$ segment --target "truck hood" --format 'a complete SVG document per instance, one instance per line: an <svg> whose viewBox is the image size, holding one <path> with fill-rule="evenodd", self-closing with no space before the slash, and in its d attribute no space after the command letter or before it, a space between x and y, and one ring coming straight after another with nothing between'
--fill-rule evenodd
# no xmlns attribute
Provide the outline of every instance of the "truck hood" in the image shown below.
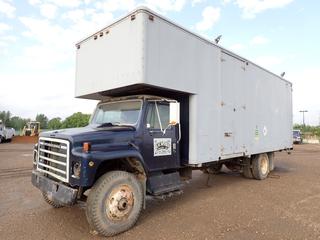
<svg viewBox="0 0 320 240"><path fill-rule="evenodd" d="M81 146L83 142L89 142L93 145L102 144L126 142L130 141L136 131L134 127L126 126L115 126L102 128L98 128L88 125L90 126L79 128L74 128L57 130L44 132L40 133L40 137L46 137L62 139L69 140L74 147Z"/></svg>

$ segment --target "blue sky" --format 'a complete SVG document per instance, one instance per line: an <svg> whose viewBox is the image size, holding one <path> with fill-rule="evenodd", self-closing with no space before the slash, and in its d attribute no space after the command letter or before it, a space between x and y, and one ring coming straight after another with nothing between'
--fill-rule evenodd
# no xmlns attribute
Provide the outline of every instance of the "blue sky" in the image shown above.
<svg viewBox="0 0 320 240"><path fill-rule="evenodd" d="M293 110L295 123L301 123L302 117L298 110L307 109L306 122L315 125L320 123L320 13L320 1L302 0L166 0L159 1L153 0L32 0L27 1L9 0L0 0L0 110L10 110L13 114L33 118L38 113L44 113L50 118L58 116L63 118L77 111L92 113L96 101L74 99L75 43L88 35L105 26L139 5L143 4L173 20L181 25L210 39L222 34L221 45L245 57L278 74L285 71L285 78L293 83Z"/></svg>

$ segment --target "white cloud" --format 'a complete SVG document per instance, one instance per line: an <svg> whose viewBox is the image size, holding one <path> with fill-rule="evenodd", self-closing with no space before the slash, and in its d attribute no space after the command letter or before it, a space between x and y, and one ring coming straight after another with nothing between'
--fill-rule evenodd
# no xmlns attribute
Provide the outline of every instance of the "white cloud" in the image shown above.
<svg viewBox="0 0 320 240"><path fill-rule="evenodd" d="M71 8L78 7L81 5L81 0L47 0L47 2L49 2L59 7L67 7Z"/></svg>
<svg viewBox="0 0 320 240"><path fill-rule="evenodd" d="M106 12L113 12L119 10L125 11L132 10L136 5L135 1L133 0L106 0L108 1L101 2L97 2L96 5L97 9L101 9Z"/></svg>
<svg viewBox="0 0 320 240"><path fill-rule="evenodd" d="M0 34L1 34L11 29L11 26L7 25L9 24L1 23L0 21Z"/></svg>
<svg viewBox="0 0 320 240"><path fill-rule="evenodd" d="M15 16L15 12L16 8L10 3L4 0L0 0L0 13L4 14L5 15L9 18L13 18Z"/></svg>
<svg viewBox="0 0 320 240"><path fill-rule="evenodd" d="M0 23L0 51L0 56L8 56L9 52L9 48L11 44L17 40L17 39L15 36L6 34L5 35L1 35L1 34L6 32L7 31L11 29L11 26L8 25L3 23Z"/></svg>
<svg viewBox="0 0 320 240"><path fill-rule="evenodd" d="M231 2L233 0L222 0L223 4L227 4Z"/></svg>
<svg viewBox="0 0 320 240"><path fill-rule="evenodd" d="M211 6L207 6L203 11L202 14L202 20L196 24L196 29L203 32L208 30L219 20L220 16L220 8L216 8Z"/></svg>
<svg viewBox="0 0 320 240"><path fill-rule="evenodd" d="M256 58L255 57L255 62L265 68L269 69L276 65L279 65L283 63L285 58L274 56L269 55L271 56L265 55L267 56L260 56Z"/></svg>
<svg viewBox="0 0 320 240"><path fill-rule="evenodd" d="M3 47L7 47L8 45L8 43L3 41L0 41L0 50L2 46Z"/></svg>
<svg viewBox="0 0 320 240"><path fill-rule="evenodd" d="M14 89L15 94L12 94L10 91L2 92L1 97L0 108L3 109L10 110L14 114L19 115L24 117L35 118L36 113L44 113L50 118L56 117L58 116L64 118L73 113L79 111L91 114L97 101L83 100L74 98L74 71L73 70L59 71L60 72L54 71L34 71L26 73L18 73L6 74L0 73L0 79L4 79L6 81L0 82L5 89ZM30 94L26 95L26 88L37 94ZM17 87L17 83L19 83L19 87ZM21 104L22 98L23 100L23 104Z"/></svg>
<svg viewBox="0 0 320 240"><path fill-rule="evenodd" d="M320 69L316 67L310 67L302 69L298 69L295 71L287 73L287 77L293 84L293 105L294 123L302 123L302 116L299 110L304 109L308 110L308 113L306 113L306 124L316 125L320 124L320 100L319 96L320 82Z"/></svg>
<svg viewBox="0 0 320 240"><path fill-rule="evenodd" d="M294 0L234 0L235 4L241 9L242 9L242 16L245 18L255 18L256 14L257 14L266 10L270 9L281 8L287 5L293 1Z"/></svg>
<svg viewBox="0 0 320 240"><path fill-rule="evenodd" d="M56 15L57 10L57 6L53 5L54 4L50 4L44 3L46 4L41 4L40 7L40 11L41 15L49 19L53 19Z"/></svg>
<svg viewBox="0 0 320 240"><path fill-rule="evenodd" d="M265 44L269 42L269 41L270 40L265 37L259 35L257 36L256 36L249 42L253 45L261 45Z"/></svg>
<svg viewBox="0 0 320 240"><path fill-rule="evenodd" d="M30 0L28 1L30 5L36 5L41 3L41 1L39 0Z"/></svg>
<svg viewBox="0 0 320 240"><path fill-rule="evenodd" d="M68 19L74 22L76 22L80 21L84 19L86 14L85 10L81 9L75 9L77 10L73 10L65 12L62 16L63 19Z"/></svg>
<svg viewBox="0 0 320 240"><path fill-rule="evenodd" d="M240 51L246 48L245 47L244 45L240 43L235 43L237 44L234 44L229 47L231 49L229 50L236 51Z"/></svg>
<svg viewBox="0 0 320 240"><path fill-rule="evenodd" d="M194 6L201 3L205 2L207 0L192 0L192 1L191 5Z"/></svg>
<svg viewBox="0 0 320 240"><path fill-rule="evenodd" d="M2 36L1 35L0 40L11 42L16 42L17 41L17 37L12 35L4 35L6 36Z"/></svg>
<svg viewBox="0 0 320 240"><path fill-rule="evenodd" d="M34 6L39 5L43 3L44 4L52 4L58 7L73 8L78 7L82 4L82 0L28 0L29 4ZM89 0L85 0L84 3L87 4L91 2Z"/></svg>
<svg viewBox="0 0 320 240"><path fill-rule="evenodd" d="M182 10L186 3L186 0L160 0L162 1L156 0L145 0L143 4L152 9L156 11L158 11L162 13L165 13L169 11L174 11L178 12Z"/></svg>

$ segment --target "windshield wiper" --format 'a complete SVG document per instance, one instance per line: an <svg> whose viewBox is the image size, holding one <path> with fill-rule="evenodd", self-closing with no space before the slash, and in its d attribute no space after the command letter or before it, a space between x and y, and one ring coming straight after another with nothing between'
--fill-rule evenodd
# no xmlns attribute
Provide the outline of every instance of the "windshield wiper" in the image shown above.
<svg viewBox="0 0 320 240"><path fill-rule="evenodd" d="M105 122L107 123L103 123L100 125L96 127L98 128L107 127L118 126L120 125L116 124L115 124L111 122Z"/></svg>
<svg viewBox="0 0 320 240"><path fill-rule="evenodd" d="M133 129L137 129L135 127L131 125L121 124L117 122L114 123L110 122L105 122L107 123L103 123L100 125L96 127L98 128L109 127L113 127L115 126L120 127L118 126L123 127L129 127Z"/></svg>

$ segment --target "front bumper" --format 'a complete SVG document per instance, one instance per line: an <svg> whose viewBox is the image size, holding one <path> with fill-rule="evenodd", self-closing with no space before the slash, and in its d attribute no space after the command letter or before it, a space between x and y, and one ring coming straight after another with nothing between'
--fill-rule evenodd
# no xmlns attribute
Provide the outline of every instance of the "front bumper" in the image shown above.
<svg viewBox="0 0 320 240"><path fill-rule="evenodd" d="M63 205L72 205L76 202L78 191L78 190L64 185L64 184L56 182L44 176L40 173L36 171L32 171L32 184L39 189L44 193L46 193L49 199L57 202Z"/></svg>

